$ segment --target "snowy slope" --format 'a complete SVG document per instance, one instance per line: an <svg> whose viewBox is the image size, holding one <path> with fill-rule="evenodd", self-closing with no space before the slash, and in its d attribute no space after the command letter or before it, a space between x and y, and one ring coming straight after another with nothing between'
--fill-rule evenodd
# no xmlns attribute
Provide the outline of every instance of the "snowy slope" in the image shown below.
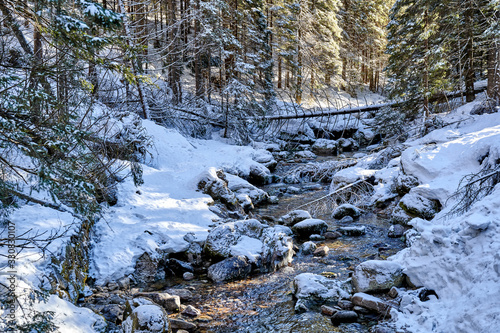
<svg viewBox="0 0 500 333"><path fill-rule="evenodd" d="M498 332L500 325L500 191L499 184L493 193L479 201L465 214L451 218L445 216L456 202L447 199L457 188L463 176L477 172L483 167L497 164L500 157L500 124L500 114L478 116L459 125L455 124L433 132L423 138L408 144L410 146L401 156L401 165L405 172L418 178L421 184L417 189L422 195L439 199L444 206L442 211L430 222L415 218L411 223L421 235L410 246L391 258L406 267L405 272L415 284L435 290L439 298L431 297L430 301L422 302L417 298L407 296L402 299L401 312L397 313L396 322L399 327L404 327L411 332L476 332L491 333ZM470 103L449 116L448 120L470 109Z"/></svg>
<svg viewBox="0 0 500 333"><path fill-rule="evenodd" d="M139 188L135 187L130 179L119 185L118 204L110 209L96 225L96 241L91 273L97 280L98 284L122 277L133 272L136 259L145 252L154 253L158 249L168 252L177 252L187 248L188 243L182 237L191 231L200 239L206 238L210 225L216 217L208 208L207 203L213 201L210 197L196 191L196 182L197 176L211 167L235 170L248 175L251 165L257 164L251 157L256 153L253 148L228 145L219 141L187 139L174 130L165 128L148 121L142 123L153 138L154 146L152 150L154 156L149 166L144 166L144 184Z"/></svg>

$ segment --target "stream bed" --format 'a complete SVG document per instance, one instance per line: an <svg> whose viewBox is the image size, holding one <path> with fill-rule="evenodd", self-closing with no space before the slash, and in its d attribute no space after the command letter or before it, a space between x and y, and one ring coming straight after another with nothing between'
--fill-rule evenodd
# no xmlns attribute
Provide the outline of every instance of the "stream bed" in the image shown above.
<svg viewBox="0 0 500 333"><path fill-rule="evenodd" d="M204 315L196 320L200 332L368 332L368 327L376 322L343 324L337 327L333 326L329 317L322 315L319 308L300 314L294 311L293 281L295 276L302 273L313 273L340 280L348 279L354 267L360 262L372 259L384 259L402 249L404 245L401 239L388 238L387 233L391 223L372 212L367 212L353 222L347 224L343 224L329 216L314 216L324 220L328 225L328 230L334 230L343 226L364 226L367 234L359 236L343 236L334 240L316 241L317 246L326 245L331 249L326 257L315 257L311 255L302 255L299 251L294 257L292 264L276 272L250 276L244 280L226 283L214 284L203 276L192 281L184 281L172 288L187 288L193 291L194 296L191 303L201 310ZM325 189L282 197L279 203L258 208L253 212L256 217L263 216L278 218L305 203L320 197L329 192ZM267 191L272 191L272 188L263 188ZM306 186L311 184L300 184Z"/></svg>

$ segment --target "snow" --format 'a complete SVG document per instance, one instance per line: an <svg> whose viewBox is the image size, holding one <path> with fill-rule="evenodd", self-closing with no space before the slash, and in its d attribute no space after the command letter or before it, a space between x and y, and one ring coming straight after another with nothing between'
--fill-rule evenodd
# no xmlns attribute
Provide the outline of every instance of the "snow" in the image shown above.
<svg viewBox="0 0 500 333"><path fill-rule="evenodd" d="M256 263L262 254L262 250L263 244L260 240L246 236L242 236L238 241L236 245L231 246L230 251L232 256L236 257L237 256L243 256L249 259L251 262Z"/></svg>
<svg viewBox="0 0 500 333"><path fill-rule="evenodd" d="M167 252L183 252L189 244L182 238L191 231L200 240L205 239L210 228L217 216L209 210L208 204L213 201L210 197L197 191L196 184L200 174L208 172L215 172L215 168L228 169L248 175L252 166L261 166L252 159L257 153L252 147L232 146L218 141L189 139L184 137L175 130L162 127L145 120L143 124L154 143L154 155L148 166L144 166L144 185L137 189L130 179L119 185L118 204L110 208L96 225L96 240L93 253L94 259L91 268L91 275L101 284L120 278L133 272L136 259L145 252L155 255L160 250Z"/></svg>

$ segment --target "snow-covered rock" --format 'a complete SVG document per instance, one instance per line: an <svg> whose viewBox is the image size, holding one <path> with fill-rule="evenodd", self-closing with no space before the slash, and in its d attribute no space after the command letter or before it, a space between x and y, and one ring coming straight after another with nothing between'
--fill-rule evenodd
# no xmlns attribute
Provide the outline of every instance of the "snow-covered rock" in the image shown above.
<svg viewBox="0 0 500 333"><path fill-rule="evenodd" d="M131 314L126 318L122 325L123 333L165 333L170 332L170 326L167 313L160 306L152 304L147 305L141 305L133 309Z"/></svg>
<svg viewBox="0 0 500 333"><path fill-rule="evenodd" d="M302 254L306 255L311 254L316 250L317 246L313 241L307 241L302 244L301 249Z"/></svg>
<svg viewBox="0 0 500 333"><path fill-rule="evenodd" d="M352 277L352 281L355 292L378 292L388 290L394 286L401 286L404 280L403 268L400 264L391 261L375 260L370 260L362 263L357 266L356 267Z"/></svg>
<svg viewBox="0 0 500 333"><path fill-rule="evenodd" d="M335 208L335 209L332 214L332 216L336 219L341 219L346 216L357 217L361 215L362 211L354 205L346 203L347 204L342 204Z"/></svg>
<svg viewBox="0 0 500 333"><path fill-rule="evenodd" d="M327 231L328 226L325 221L319 219L315 219L311 218L312 219L307 219L297 223L292 227L292 231L299 237L303 238L307 238L313 234L322 234Z"/></svg>
<svg viewBox="0 0 500 333"><path fill-rule="evenodd" d="M379 314L383 315L384 318L390 317L390 309L392 308L390 304L377 297L365 293L359 292L353 295L351 299L352 303L357 306L360 306L373 311Z"/></svg>
<svg viewBox="0 0 500 333"><path fill-rule="evenodd" d="M315 143L312 146L312 150L315 154L322 155L333 155L337 154L338 142L334 140L322 139L317 139Z"/></svg>
<svg viewBox="0 0 500 333"><path fill-rule="evenodd" d="M234 280L238 280L244 278L250 274L252 268L250 263L246 257L240 256L231 257L212 265L208 269L208 276L212 281L217 282L221 282Z"/></svg>
<svg viewBox="0 0 500 333"><path fill-rule="evenodd" d="M281 217L278 221L280 223L286 226L292 226L301 221L312 218L309 212L304 210L294 210Z"/></svg>
<svg viewBox="0 0 500 333"><path fill-rule="evenodd" d="M215 200L219 200L226 205L231 209L238 207L238 201L236 196L228 187L226 176L222 170L218 170L212 167L208 170L202 173L198 177L197 184L197 188L201 190L202 192L211 196Z"/></svg>
<svg viewBox="0 0 500 333"><path fill-rule="evenodd" d="M226 174L227 185L230 190L235 193L238 200L240 196L246 195L251 201L251 205L257 205L269 202L270 199L268 194L264 191L251 184L247 181L237 176L229 174Z"/></svg>
<svg viewBox="0 0 500 333"><path fill-rule="evenodd" d="M439 210L440 203L435 200L431 200L417 194L413 191L410 191L409 193L403 196L399 202L399 206L409 215L413 217L418 217L423 218L428 220L432 219Z"/></svg>
<svg viewBox="0 0 500 333"><path fill-rule="evenodd" d="M297 299L297 302L295 307L296 311L301 311L307 309L312 305L319 303L330 302L336 302L342 298L346 299L350 297L350 285L342 281L327 278L323 276L310 273L303 273L298 275L294 279L294 294Z"/></svg>

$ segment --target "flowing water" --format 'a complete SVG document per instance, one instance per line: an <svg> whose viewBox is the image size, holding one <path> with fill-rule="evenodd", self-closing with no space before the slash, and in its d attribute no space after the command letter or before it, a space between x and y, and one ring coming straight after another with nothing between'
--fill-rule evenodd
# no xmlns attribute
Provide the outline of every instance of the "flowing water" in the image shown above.
<svg viewBox="0 0 500 333"><path fill-rule="evenodd" d="M292 265L273 273L251 276L245 280L227 283L215 284L203 279L183 283L177 287L192 289L195 295L192 303L205 314L197 322L201 332L367 332L370 323L343 324L338 327L333 326L329 318L321 314L319 309L299 314L294 312L293 280L296 275L307 272L342 280L348 279L354 266L365 260L384 258L398 252L404 245L400 239L387 238L387 231L391 224L373 213L367 213L348 226L366 226L366 234L361 236L343 236L337 240L317 242L318 246L327 245L331 250L326 257L303 256L299 253L295 256ZM326 194L327 190L318 190L282 198L278 204L257 209L254 213L258 216L272 216L277 218L305 203ZM342 226L338 221L325 216L316 216L327 222L330 231ZM272 187L264 189L272 192Z"/></svg>

